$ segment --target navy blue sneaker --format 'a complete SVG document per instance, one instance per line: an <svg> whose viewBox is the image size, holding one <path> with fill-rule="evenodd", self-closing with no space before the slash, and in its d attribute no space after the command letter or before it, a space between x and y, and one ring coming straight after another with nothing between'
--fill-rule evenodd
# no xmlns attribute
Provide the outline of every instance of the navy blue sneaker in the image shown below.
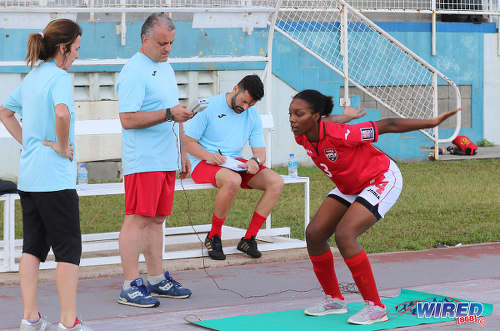
<svg viewBox="0 0 500 331"><path fill-rule="evenodd" d="M145 308L151 308L158 307L160 304L159 300L151 296L151 292L144 282L142 278L138 278L131 282L131 286L127 291L122 288L119 299L116 301L121 304Z"/></svg>
<svg viewBox="0 0 500 331"><path fill-rule="evenodd" d="M184 288L180 283L176 281L170 276L168 271L164 272L165 279L158 283L153 285L148 282L148 288L152 295L158 297L177 298L181 299L190 297L192 293L190 289Z"/></svg>

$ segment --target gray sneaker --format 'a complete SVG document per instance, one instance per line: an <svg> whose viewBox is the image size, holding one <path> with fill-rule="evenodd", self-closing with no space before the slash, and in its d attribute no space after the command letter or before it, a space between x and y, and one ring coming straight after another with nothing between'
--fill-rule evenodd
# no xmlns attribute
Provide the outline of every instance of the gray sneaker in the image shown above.
<svg viewBox="0 0 500 331"><path fill-rule="evenodd" d="M80 321L80 323L74 327L69 329L64 327L60 322L58 325L57 331L95 331L87 325Z"/></svg>
<svg viewBox="0 0 500 331"><path fill-rule="evenodd" d="M347 307L344 301L337 298L333 298L326 294L324 301L312 307L307 308L303 311L306 315L315 316L322 316L330 314L342 314L347 313Z"/></svg>
<svg viewBox="0 0 500 331"><path fill-rule="evenodd" d="M386 309L375 305L373 302L367 301L365 306L359 311L348 319L349 323L361 325L367 325L379 322L383 322L388 320L387 313Z"/></svg>
<svg viewBox="0 0 500 331"><path fill-rule="evenodd" d="M40 316L40 320L36 323L31 323L26 320L22 319L19 329L19 331L57 331L57 330L56 326L55 326L48 321L46 319L44 316Z"/></svg>

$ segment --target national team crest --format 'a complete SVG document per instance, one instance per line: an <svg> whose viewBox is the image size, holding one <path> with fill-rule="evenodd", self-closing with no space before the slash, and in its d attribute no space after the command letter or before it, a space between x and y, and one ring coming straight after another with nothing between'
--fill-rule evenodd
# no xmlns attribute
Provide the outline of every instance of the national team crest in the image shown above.
<svg viewBox="0 0 500 331"><path fill-rule="evenodd" d="M325 155L331 162L335 162L337 159L337 153L335 149L331 148L329 149L325 149L324 151Z"/></svg>
<svg viewBox="0 0 500 331"><path fill-rule="evenodd" d="M364 140L374 140L375 134L373 127L369 127L367 128L362 128L360 129L361 133L361 139Z"/></svg>

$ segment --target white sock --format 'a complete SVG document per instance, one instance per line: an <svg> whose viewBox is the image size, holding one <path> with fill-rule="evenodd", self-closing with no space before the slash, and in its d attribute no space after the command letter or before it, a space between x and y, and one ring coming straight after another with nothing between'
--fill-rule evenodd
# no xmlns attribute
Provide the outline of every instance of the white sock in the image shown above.
<svg viewBox="0 0 500 331"><path fill-rule="evenodd" d="M37 321L32 321L23 319L22 322L23 324L30 325L30 326L38 324L39 320Z"/></svg>
<svg viewBox="0 0 500 331"><path fill-rule="evenodd" d="M64 330L73 330L77 329L77 328L81 323L80 319L79 321L78 318L78 316L75 320L75 324L77 321L78 320L78 324L74 325L70 327L65 326L62 322L59 322L58 326Z"/></svg>
<svg viewBox="0 0 500 331"><path fill-rule="evenodd" d="M59 323L58 327L63 329L64 330L71 330L75 327L67 327L63 324L60 322Z"/></svg>
<svg viewBox="0 0 500 331"><path fill-rule="evenodd" d="M150 284L155 285L153 284L158 284L160 282L165 279L165 277L163 273L162 274L155 276L149 276L147 277Z"/></svg>
<svg viewBox="0 0 500 331"><path fill-rule="evenodd" d="M39 316L38 319L32 320L24 320L27 322L32 325L35 324L37 324L41 319L41 315L42 314L38 313Z"/></svg>
<svg viewBox="0 0 500 331"><path fill-rule="evenodd" d="M124 290L128 290L131 286L131 283L132 281L125 280L122 287Z"/></svg>

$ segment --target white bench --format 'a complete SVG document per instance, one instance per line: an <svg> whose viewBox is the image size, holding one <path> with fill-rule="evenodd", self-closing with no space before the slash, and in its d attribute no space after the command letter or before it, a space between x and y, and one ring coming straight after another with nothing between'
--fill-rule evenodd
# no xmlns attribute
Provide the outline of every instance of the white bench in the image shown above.
<svg viewBox="0 0 500 331"><path fill-rule="evenodd" d="M0 243L0 271L18 271L19 265L16 261L21 255L22 249L22 239L15 239L15 201L19 199L18 194L8 194L0 197L0 201L4 201L4 214L3 239ZM193 249L175 250L168 248L180 244L199 243L205 239L205 233L210 231L211 224L176 227L164 227L164 235L169 237L164 242L163 259L173 259L206 256L206 249L202 252L200 248ZM305 241L290 238L290 227L271 228L271 216L269 216L264 227L259 231L258 238L264 242L259 244L259 249L263 251L305 247ZM83 255L118 250L118 240L119 232L111 232L111 233L82 234L83 246ZM99 120L77 121L75 127L75 135L121 134L121 125L119 119L114 120ZM96 196L103 195L124 194L124 188L123 183L106 183L104 184L90 184L77 186L78 196ZM304 183L304 230L308 223L310 215L309 206L309 178L282 176L285 184ZM82 257L81 266L113 264L120 263L120 256L116 254L96 257ZM190 179L178 180L175 185L175 191L188 190L213 189L212 184L196 184ZM240 239L244 234L245 230L224 225L222 240ZM270 130L273 126L272 115L261 115L264 128L270 139ZM42 269L55 268L55 262L49 261L41 264ZM4 127L0 123L0 138L10 136ZM238 252L235 247L224 247L225 253L230 254ZM269 146L266 153L270 155ZM140 260L144 261L142 254ZM213 200L208 203L213 204Z"/></svg>

